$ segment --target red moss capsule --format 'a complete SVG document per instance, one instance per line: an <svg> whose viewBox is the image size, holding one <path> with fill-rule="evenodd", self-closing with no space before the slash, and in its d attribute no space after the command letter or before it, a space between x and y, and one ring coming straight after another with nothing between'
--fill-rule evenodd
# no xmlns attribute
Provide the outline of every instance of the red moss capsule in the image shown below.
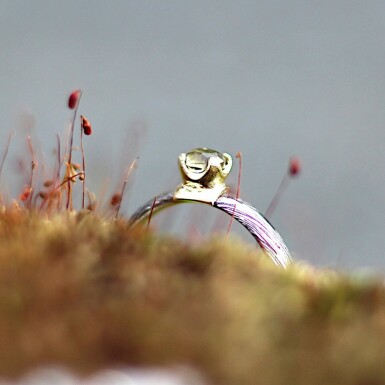
<svg viewBox="0 0 385 385"><path fill-rule="evenodd" d="M20 193L19 199L24 202L28 199L32 191L32 188L28 186L26 186L21 194Z"/></svg>
<svg viewBox="0 0 385 385"><path fill-rule="evenodd" d="M90 211L94 211L96 208L96 202L91 202L87 205L86 209Z"/></svg>
<svg viewBox="0 0 385 385"><path fill-rule="evenodd" d="M82 116L81 117L81 126L85 135L91 135L92 133L92 127L90 122L86 117Z"/></svg>
<svg viewBox="0 0 385 385"><path fill-rule="evenodd" d="M54 180L46 180L45 182L44 180L43 186L47 188L52 186L54 182L52 181Z"/></svg>
<svg viewBox="0 0 385 385"><path fill-rule="evenodd" d="M78 90L73 91L69 97L68 102L68 107L71 109L75 109L77 106L82 92L79 88Z"/></svg>
<svg viewBox="0 0 385 385"><path fill-rule="evenodd" d="M301 164L300 160L296 157L292 157L290 160L289 165L289 174L292 176L296 176L300 173L301 169Z"/></svg>
<svg viewBox="0 0 385 385"><path fill-rule="evenodd" d="M40 191L38 195L41 199L46 199L47 197L47 193L43 191Z"/></svg>
<svg viewBox="0 0 385 385"><path fill-rule="evenodd" d="M111 206L115 206L119 204L121 200L121 194L117 193L115 193L111 198L110 202Z"/></svg>

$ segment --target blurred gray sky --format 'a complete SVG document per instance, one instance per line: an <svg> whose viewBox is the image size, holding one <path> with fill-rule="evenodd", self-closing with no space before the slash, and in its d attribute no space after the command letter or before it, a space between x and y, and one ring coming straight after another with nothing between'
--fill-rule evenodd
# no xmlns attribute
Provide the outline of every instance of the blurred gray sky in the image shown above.
<svg viewBox="0 0 385 385"><path fill-rule="evenodd" d="M48 157L55 143L55 134L64 132L71 115L66 105L68 95L74 88L82 88L83 96L79 112L85 114L93 123L94 135L87 139L86 148L91 186L97 189L110 175L120 170L139 152L140 157L135 184L124 212L127 216L137 206L161 191L172 189L178 181L176 158L179 153L200 146L212 147L235 155L240 150L243 155L242 197L264 213L286 169L289 156L298 155L303 161L303 174L293 182L271 219L297 258L319 265L343 268L369 267L385 271L384 199L385 193L385 1L297 1L287 0L253 1L108 1L0 0L0 144L4 146L9 131L20 124L20 117L27 112L35 116L35 133ZM136 121L144 122L148 129L138 135L143 145L135 145L135 136L130 129ZM23 140L23 133L18 132L13 143Z"/></svg>

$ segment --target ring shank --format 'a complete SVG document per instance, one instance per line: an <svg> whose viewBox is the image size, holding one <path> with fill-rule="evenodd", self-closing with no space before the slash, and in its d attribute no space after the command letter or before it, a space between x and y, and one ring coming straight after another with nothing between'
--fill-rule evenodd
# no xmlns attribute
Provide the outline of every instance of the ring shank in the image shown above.
<svg viewBox="0 0 385 385"><path fill-rule="evenodd" d="M290 254L282 238L266 218L262 215L252 206L246 202L228 195L222 195L214 202L213 206L220 210L225 212L231 216L247 229L255 239L263 250L272 260L276 265L285 268L290 264L291 260ZM145 220L151 213L155 214L165 208L179 203L190 202L196 202L198 201L178 200L174 200L174 192L166 192L149 201L137 210L130 218L129 223L133 226Z"/></svg>
<svg viewBox="0 0 385 385"><path fill-rule="evenodd" d="M291 261L291 256L282 238L279 234L264 216L259 213L255 208L246 202L227 195L221 195L214 204L214 206L232 216L242 225L246 228L258 243L262 249L269 255L275 264L281 267L286 268Z"/></svg>

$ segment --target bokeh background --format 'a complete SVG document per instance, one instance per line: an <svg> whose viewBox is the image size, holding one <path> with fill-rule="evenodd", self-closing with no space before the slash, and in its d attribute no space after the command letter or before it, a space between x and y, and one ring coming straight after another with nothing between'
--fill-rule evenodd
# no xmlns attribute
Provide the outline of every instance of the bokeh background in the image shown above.
<svg viewBox="0 0 385 385"><path fill-rule="evenodd" d="M2 191L14 188L6 181L17 178L11 160L26 148L17 143L25 141L25 127L32 124L37 150L50 160L56 133L64 135L72 115L67 106L67 97L73 89L82 88L83 95L79 111L92 121L94 134L85 142L90 186L95 191L103 190L103 186L116 183L129 162L139 155L138 169L123 211L128 216L139 205L156 194L173 188L179 180L176 165L178 153L205 145L234 155L240 150L243 155L241 196L264 213L287 169L289 156L296 155L302 159L302 174L293 180L271 219L297 258L317 265L349 270L367 268L385 272L385 2L379 0L365 1L339 0L317 2L292 0L248 1L167 0L159 1L0 0L0 143L3 150L10 130L16 130L1 182ZM171 213L172 220L160 222L161 229L180 228L176 213ZM206 213L188 211L195 227L206 221Z"/></svg>

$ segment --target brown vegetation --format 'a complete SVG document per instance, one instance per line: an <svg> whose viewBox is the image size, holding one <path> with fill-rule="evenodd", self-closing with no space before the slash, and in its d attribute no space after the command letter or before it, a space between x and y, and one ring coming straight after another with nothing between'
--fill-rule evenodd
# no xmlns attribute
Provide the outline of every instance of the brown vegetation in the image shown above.
<svg viewBox="0 0 385 385"><path fill-rule="evenodd" d="M20 375L29 368L50 363L60 363L84 373L112 365L149 365L190 364L204 372L216 384L379 384L385 382L385 368L382 363L385 352L385 292L382 282L342 276L330 271L318 272L306 266L295 265L286 271L279 270L266 258L244 244L232 239L217 238L199 246L193 246L140 229L129 229L126 222L119 220L103 220L90 213L62 213L48 219L41 214L18 208L3 208L0 219L0 375Z"/></svg>

